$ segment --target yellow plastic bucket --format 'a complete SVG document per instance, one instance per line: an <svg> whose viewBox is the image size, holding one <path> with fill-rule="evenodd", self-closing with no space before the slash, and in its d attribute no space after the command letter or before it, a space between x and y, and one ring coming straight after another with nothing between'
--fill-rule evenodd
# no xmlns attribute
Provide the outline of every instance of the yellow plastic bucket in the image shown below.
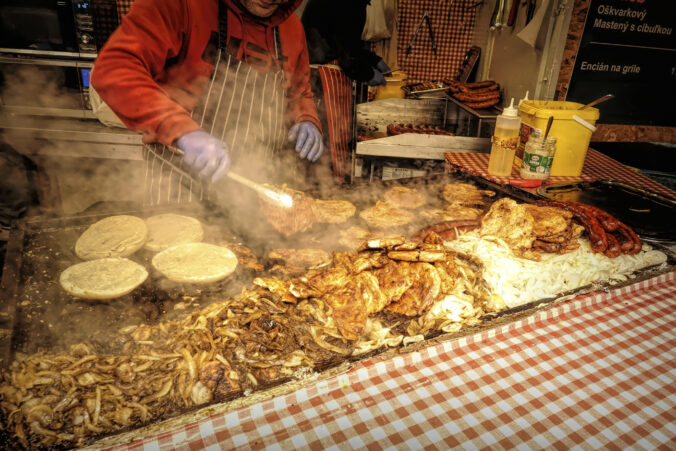
<svg viewBox="0 0 676 451"><path fill-rule="evenodd" d="M578 109L584 104L564 101L536 101L528 100L520 104L521 127L519 147L516 156L519 167L523 156L523 150L530 134L537 130L544 134L549 117L553 116L554 120L549 134L557 139L556 150L551 169L551 176L577 176L581 175L592 134L596 129L595 124L599 117L599 110L595 108Z"/></svg>
<svg viewBox="0 0 676 451"><path fill-rule="evenodd" d="M402 71L394 71L390 77L385 76L386 85L378 87L376 92L375 99L380 100L390 98L405 98L405 93L403 89L407 82L407 75Z"/></svg>

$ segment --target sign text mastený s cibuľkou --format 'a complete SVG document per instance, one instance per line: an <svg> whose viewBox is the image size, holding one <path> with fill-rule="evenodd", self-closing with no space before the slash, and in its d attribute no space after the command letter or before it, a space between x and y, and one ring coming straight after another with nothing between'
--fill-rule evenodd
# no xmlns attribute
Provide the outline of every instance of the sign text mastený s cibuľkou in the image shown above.
<svg viewBox="0 0 676 451"><path fill-rule="evenodd" d="M627 21L619 21L598 17L594 19L593 27L610 30L615 30L623 32L634 32L665 35L672 35L672 28L656 24L652 24L642 23L638 24ZM629 7L619 8L609 5L602 4L598 6L596 13L600 16L606 16L618 18L633 19L643 22L647 14L647 10L643 9L634 9Z"/></svg>

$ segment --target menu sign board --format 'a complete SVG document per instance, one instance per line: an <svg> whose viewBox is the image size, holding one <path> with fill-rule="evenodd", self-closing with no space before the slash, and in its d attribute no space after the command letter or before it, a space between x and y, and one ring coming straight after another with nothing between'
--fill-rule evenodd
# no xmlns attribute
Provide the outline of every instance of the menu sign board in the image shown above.
<svg viewBox="0 0 676 451"><path fill-rule="evenodd" d="M598 123L661 126L676 126L676 43L676 2L672 0L590 0L587 14L566 98L570 101L585 103L607 94L614 94L615 98L599 106L602 113Z"/></svg>

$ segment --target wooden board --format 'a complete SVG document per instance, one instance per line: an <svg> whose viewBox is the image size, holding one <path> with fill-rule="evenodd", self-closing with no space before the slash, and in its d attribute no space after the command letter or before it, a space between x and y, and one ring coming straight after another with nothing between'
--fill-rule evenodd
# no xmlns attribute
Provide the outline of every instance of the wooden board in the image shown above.
<svg viewBox="0 0 676 451"><path fill-rule="evenodd" d="M356 154L360 156L389 157L400 158L444 160L444 152L489 152L491 144L489 138L480 138L419 134L413 134L409 133L370 140L357 143Z"/></svg>

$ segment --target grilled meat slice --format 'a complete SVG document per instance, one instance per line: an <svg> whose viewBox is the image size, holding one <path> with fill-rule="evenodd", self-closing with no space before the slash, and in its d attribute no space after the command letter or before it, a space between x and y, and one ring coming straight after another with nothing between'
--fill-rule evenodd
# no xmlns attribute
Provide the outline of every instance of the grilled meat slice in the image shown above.
<svg viewBox="0 0 676 451"><path fill-rule="evenodd" d="M258 261L258 260L254 253L248 248L240 244L225 241L218 244L231 250L236 256L240 265L244 266L253 270L257 272L262 270L265 268Z"/></svg>
<svg viewBox="0 0 676 451"><path fill-rule="evenodd" d="M503 240L517 256L534 260L539 262L540 256L538 253L531 250L532 245L536 238L534 231L534 219L523 204L517 204L514 200L507 198L502 198L492 204L489 210L483 218L480 233L481 236L494 236Z"/></svg>
<svg viewBox="0 0 676 451"><path fill-rule="evenodd" d="M457 204L470 207L477 206L481 207L486 204L487 198L495 197L495 192L488 190L480 190L474 185L463 183L451 183L444 186L442 197L450 204Z"/></svg>
<svg viewBox="0 0 676 451"><path fill-rule="evenodd" d="M568 227L573 214L565 210L553 207L541 207L536 205L524 204L526 211L533 217L534 221L533 231L537 237L562 235Z"/></svg>
<svg viewBox="0 0 676 451"><path fill-rule="evenodd" d="M359 248L364 242L368 240L377 237L367 229L360 227L352 226L344 230L339 230L339 238L338 242L343 246L350 249L355 249Z"/></svg>
<svg viewBox="0 0 676 451"><path fill-rule="evenodd" d="M311 267L330 262L331 260L331 255L322 249L312 248L297 249L287 248L273 249L268 253L268 257L272 260L280 260L284 262L284 266L276 265L273 269L289 274L299 274Z"/></svg>
<svg viewBox="0 0 676 451"><path fill-rule="evenodd" d="M317 222L326 223L344 223L356 213L356 206L349 201L341 200L323 200L315 199L312 207L315 218Z"/></svg>
<svg viewBox="0 0 676 451"><path fill-rule="evenodd" d="M441 293L442 281L437 269L431 264L422 262L410 263L409 270L414 281L410 288L404 292L398 301L390 303L387 307L388 310L408 316L418 316L427 310L437 299Z"/></svg>
<svg viewBox="0 0 676 451"><path fill-rule="evenodd" d="M294 190L283 184L282 187L275 189L281 193L291 195L294 204L289 208L285 208L277 205L271 202L262 196L259 199L259 204L262 211L268 222L272 227L283 235L288 236L311 229L315 219L313 208L314 199L300 191Z"/></svg>
<svg viewBox="0 0 676 451"><path fill-rule="evenodd" d="M401 186L396 186L389 189L385 192L383 197L385 201L393 205L401 208L414 209L424 205L426 201L423 195L415 189Z"/></svg>
<svg viewBox="0 0 676 451"><path fill-rule="evenodd" d="M413 213L382 201L378 201L375 205L359 213L360 217L366 221L369 226L377 228L389 228L403 226L410 223L414 218Z"/></svg>
<svg viewBox="0 0 676 451"><path fill-rule="evenodd" d="M415 281L414 274L410 269L411 262L397 262L390 260L388 264L374 271L374 274L377 278L381 289L386 297L392 302L398 301L405 292L412 286Z"/></svg>
<svg viewBox="0 0 676 451"><path fill-rule="evenodd" d="M468 219L477 219L484 211L480 208L468 207L460 204L450 204L442 209L429 209L421 211L421 216L433 223L448 221Z"/></svg>

